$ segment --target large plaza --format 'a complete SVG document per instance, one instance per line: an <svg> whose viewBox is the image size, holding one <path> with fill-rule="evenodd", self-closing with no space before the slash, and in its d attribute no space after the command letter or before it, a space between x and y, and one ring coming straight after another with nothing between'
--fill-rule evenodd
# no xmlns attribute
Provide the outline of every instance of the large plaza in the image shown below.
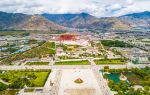
<svg viewBox="0 0 150 95"><path fill-rule="evenodd" d="M100 88L94 75L92 70L90 69L64 69L62 72L62 77L60 82L59 95L102 95ZM76 83L75 80L82 80L82 83Z"/></svg>

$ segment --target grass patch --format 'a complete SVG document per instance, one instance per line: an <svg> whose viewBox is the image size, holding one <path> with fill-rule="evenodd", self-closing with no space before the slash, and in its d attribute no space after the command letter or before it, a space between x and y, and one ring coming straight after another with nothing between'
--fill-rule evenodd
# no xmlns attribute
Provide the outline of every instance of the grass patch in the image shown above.
<svg viewBox="0 0 150 95"><path fill-rule="evenodd" d="M48 62L27 62L26 65L48 65L50 63Z"/></svg>
<svg viewBox="0 0 150 95"><path fill-rule="evenodd" d="M35 90L33 89L24 89L24 92L33 92Z"/></svg>
<svg viewBox="0 0 150 95"><path fill-rule="evenodd" d="M24 85L28 86L29 87L43 87L45 83L50 72L51 71L5 71L5 73L1 74L0 75L0 79L1 79L6 82L10 83L9 88L13 88L13 89L15 88L16 89L24 87Z"/></svg>
<svg viewBox="0 0 150 95"><path fill-rule="evenodd" d="M55 65L89 65L90 64L88 60L83 60L81 61L66 61L56 62Z"/></svg>
<svg viewBox="0 0 150 95"><path fill-rule="evenodd" d="M95 60L94 61L97 65L106 64L125 64L126 62L126 60L121 58L117 58L119 59L107 59Z"/></svg>
<svg viewBox="0 0 150 95"><path fill-rule="evenodd" d="M16 95L16 92L18 92L18 90L3 90L5 91L0 91L0 95Z"/></svg>

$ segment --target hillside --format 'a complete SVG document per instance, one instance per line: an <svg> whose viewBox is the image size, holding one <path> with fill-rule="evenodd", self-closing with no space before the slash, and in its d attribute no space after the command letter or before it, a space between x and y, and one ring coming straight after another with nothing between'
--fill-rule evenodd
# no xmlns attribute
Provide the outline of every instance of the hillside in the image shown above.
<svg viewBox="0 0 150 95"><path fill-rule="evenodd" d="M57 24L56 24L53 22L39 15L29 15L17 13L10 13L0 12L0 30L62 30L66 29L66 28Z"/></svg>
<svg viewBox="0 0 150 95"><path fill-rule="evenodd" d="M131 25L133 26L131 27L137 27L150 28L150 12L145 11L145 12L138 13L128 14L123 16L117 17L122 21L128 23Z"/></svg>
<svg viewBox="0 0 150 95"><path fill-rule="evenodd" d="M32 16L27 20L23 22L18 25L15 26L14 29L19 30L47 30L45 31L50 30L64 30L65 28L64 27L54 23L54 22L48 20L38 15L33 15L35 16Z"/></svg>
<svg viewBox="0 0 150 95"><path fill-rule="evenodd" d="M81 28L99 29L126 29L130 27L130 25L129 24L122 21L116 18L97 18L89 14L85 13L82 13L78 14L42 14L42 16L48 19L66 27Z"/></svg>
<svg viewBox="0 0 150 95"><path fill-rule="evenodd" d="M23 22L30 18L30 15L27 15L19 13L13 14L15 13L10 13L0 12L0 30L5 29L11 28L15 25L19 25L18 24Z"/></svg>
<svg viewBox="0 0 150 95"><path fill-rule="evenodd" d="M97 18L87 13L73 14L42 14L42 16L48 19L66 27L81 28L95 29L114 30L128 30L132 28L138 28L136 27L145 28L150 28L150 12L145 11L147 12L143 12L137 13L129 14L118 17L109 17L101 18Z"/></svg>
<svg viewBox="0 0 150 95"><path fill-rule="evenodd" d="M42 16L46 18L59 24L67 27L78 28L83 28L81 27L87 25L85 24L90 24L99 20L97 18L86 13L81 13L79 14L42 14Z"/></svg>
<svg viewBox="0 0 150 95"><path fill-rule="evenodd" d="M132 28L150 28L150 12L145 12L129 14L118 17L110 17L98 18L91 15L87 13L73 14L49 14L33 15L29 15L18 13L10 13L0 12L0 30L7 30L5 29L12 30L42 30L46 31L51 30L65 30L71 28L80 28L84 29L85 28L89 29L106 30L128 30ZM65 28L68 27L70 28Z"/></svg>

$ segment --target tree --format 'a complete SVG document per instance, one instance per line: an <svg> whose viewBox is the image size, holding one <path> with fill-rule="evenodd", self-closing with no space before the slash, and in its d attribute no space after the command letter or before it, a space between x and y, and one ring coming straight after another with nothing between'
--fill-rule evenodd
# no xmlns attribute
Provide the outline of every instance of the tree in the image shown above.
<svg viewBox="0 0 150 95"><path fill-rule="evenodd" d="M104 70L110 69L109 68L109 66L104 66Z"/></svg>
<svg viewBox="0 0 150 95"><path fill-rule="evenodd" d="M149 90L150 87L148 86L144 86L144 90Z"/></svg>
<svg viewBox="0 0 150 95"><path fill-rule="evenodd" d="M10 88L17 89L23 88L25 84L23 81L23 79L19 78L18 79L13 82L13 83L9 85Z"/></svg>
<svg viewBox="0 0 150 95"><path fill-rule="evenodd" d="M8 87L8 86L2 83L0 83L0 91L6 90Z"/></svg>
<svg viewBox="0 0 150 95"><path fill-rule="evenodd" d="M131 61L135 64L139 64L139 59L137 57L136 59Z"/></svg>
<svg viewBox="0 0 150 95"><path fill-rule="evenodd" d="M145 70L149 70L150 68L150 67L146 66L145 69ZM150 57L149 56L149 58L150 58Z"/></svg>
<svg viewBox="0 0 150 95"><path fill-rule="evenodd" d="M114 81L111 80L110 79L108 84L111 89L113 89L114 84L115 85Z"/></svg>
<svg viewBox="0 0 150 95"><path fill-rule="evenodd" d="M113 85L115 86L113 87L115 91L121 91L121 87L120 89L119 85L115 84L117 85Z"/></svg>
<svg viewBox="0 0 150 95"><path fill-rule="evenodd" d="M118 94L116 95L123 95L125 94L121 91L118 91Z"/></svg>
<svg viewBox="0 0 150 95"><path fill-rule="evenodd" d="M119 86L121 89L121 90L126 92L127 91L129 86L128 85L125 81L121 81L119 84Z"/></svg>

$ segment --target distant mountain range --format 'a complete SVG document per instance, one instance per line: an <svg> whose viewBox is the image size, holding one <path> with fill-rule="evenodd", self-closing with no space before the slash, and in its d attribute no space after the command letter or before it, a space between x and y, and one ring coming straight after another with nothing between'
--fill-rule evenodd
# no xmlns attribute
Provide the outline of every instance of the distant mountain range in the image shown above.
<svg viewBox="0 0 150 95"><path fill-rule="evenodd" d="M10 29L17 30L63 30L67 28L65 27L76 28L84 28L91 29L110 30L129 30L129 29L138 27L143 28L150 28L150 12L145 12L129 14L117 17L112 17L98 18L86 13L74 14L49 14L33 15L29 15L17 13L10 13L0 12L0 30L4 30L7 29L12 30Z"/></svg>
<svg viewBox="0 0 150 95"><path fill-rule="evenodd" d="M79 28L83 28L85 25L90 24L91 24L98 21L98 18L97 18L86 13L83 13L79 14L42 14L42 16L52 21L54 21L54 22L67 27Z"/></svg>
<svg viewBox="0 0 150 95"><path fill-rule="evenodd" d="M39 15L29 15L17 13L13 14L15 13L10 13L0 12L0 30L42 30L46 31L51 30L63 30L66 28L53 22Z"/></svg>
<svg viewBox="0 0 150 95"><path fill-rule="evenodd" d="M42 16L52 21L54 21L54 22L67 27L82 28L99 29L103 29L124 30L136 27L150 28L150 12L143 12L139 13L135 13L122 16L118 17L109 17L101 18L97 18L86 13L76 14L42 14Z"/></svg>
<svg viewBox="0 0 150 95"><path fill-rule="evenodd" d="M150 30L150 12L146 11L145 12L137 13L130 14L118 17L118 19L119 19L124 22L127 23L128 23L133 27L139 27L143 28L141 27L145 28L149 28Z"/></svg>
<svg viewBox="0 0 150 95"><path fill-rule="evenodd" d="M82 13L80 14L42 14L42 16L52 21L54 21L54 22L67 27L79 28L83 28L98 29L106 29L104 28L111 29L116 29L114 28L121 29L126 29L130 27L128 24L129 23L124 23L124 22L118 19L113 17L109 18L97 18L86 13Z"/></svg>

